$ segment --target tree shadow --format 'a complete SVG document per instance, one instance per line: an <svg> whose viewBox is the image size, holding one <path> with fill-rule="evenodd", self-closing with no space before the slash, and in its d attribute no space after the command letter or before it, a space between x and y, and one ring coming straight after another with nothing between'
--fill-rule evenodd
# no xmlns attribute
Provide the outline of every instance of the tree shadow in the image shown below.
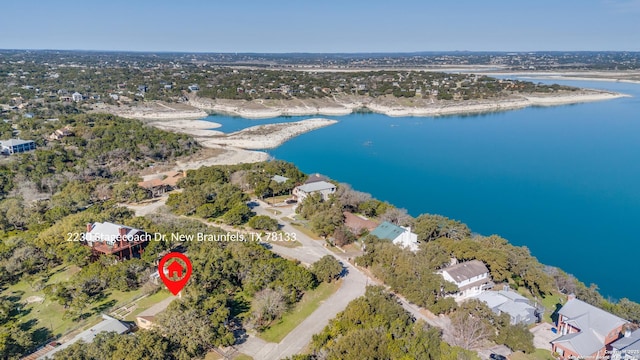
<svg viewBox="0 0 640 360"><path fill-rule="evenodd" d="M555 306L555 308L552 314L551 315L551 319L554 324L557 324L559 315L558 313L561 308L562 308L562 304L558 303L556 303Z"/></svg>
<svg viewBox="0 0 640 360"><path fill-rule="evenodd" d="M230 311L230 316L231 318L235 318L242 314L246 313L250 310L251 304L247 301L243 299L239 299L236 298L228 300L227 305L229 307Z"/></svg>
<svg viewBox="0 0 640 360"><path fill-rule="evenodd" d="M92 311L96 313L101 313L110 308L116 305L117 301L114 299L111 300L106 302L105 302L93 308Z"/></svg>

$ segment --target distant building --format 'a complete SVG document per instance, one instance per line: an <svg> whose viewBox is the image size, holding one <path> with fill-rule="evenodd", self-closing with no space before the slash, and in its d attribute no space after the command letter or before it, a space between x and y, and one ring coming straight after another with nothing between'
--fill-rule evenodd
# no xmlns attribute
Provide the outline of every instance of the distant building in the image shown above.
<svg viewBox="0 0 640 360"><path fill-rule="evenodd" d="M640 329L633 331L629 328L623 328L623 337L610 344L611 350L611 360L635 360L640 359Z"/></svg>
<svg viewBox="0 0 640 360"><path fill-rule="evenodd" d="M71 97L73 102L79 102L83 100L83 96L82 94L78 92L74 92Z"/></svg>
<svg viewBox="0 0 640 360"><path fill-rule="evenodd" d="M183 172L170 171L165 173L159 174L157 178L150 179L145 181L139 182L138 185L139 186L150 192L151 196L155 197L163 195L163 194L176 188L178 181L187 175Z"/></svg>
<svg viewBox="0 0 640 360"><path fill-rule="evenodd" d="M188 86L188 89L191 91L196 91L200 90L199 85L195 84Z"/></svg>
<svg viewBox="0 0 640 360"><path fill-rule="evenodd" d="M312 175L311 174L305 182L305 184L309 184L311 183L318 182L322 181L327 182L329 181L329 178L318 173L315 174Z"/></svg>
<svg viewBox="0 0 640 360"><path fill-rule="evenodd" d="M65 137L74 135L73 134L73 133L68 126L61 129L58 129L55 131L50 135L49 136L49 140L60 140Z"/></svg>
<svg viewBox="0 0 640 360"><path fill-rule="evenodd" d="M507 287L505 290L497 291L485 291L474 297L483 302L495 313L499 315L505 313L509 315L511 324L525 324L527 325L532 324L538 320L538 312L536 308L530 305L530 300L514 291L509 291Z"/></svg>
<svg viewBox="0 0 640 360"><path fill-rule="evenodd" d="M457 285L458 289L458 292L452 295L457 302L473 296L476 296L488 289L492 288L494 284L491 280L488 269L484 263L478 260L465 261L440 270L437 272L441 273L444 279Z"/></svg>
<svg viewBox="0 0 640 360"><path fill-rule="evenodd" d="M328 200L330 195L336 192L336 185L325 181L316 181L318 182L306 183L303 185L295 187L293 190L293 195L297 197L298 201L301 202L307 197L312 194L317 193L321 194L323 200Z"/></svg>
<svg viewBox="0 0 640 360"><path fill-rule="evenodd" d="M418 251L418 245L417 234L413 233L410 228L398 226L386 221L385 221L372 230L370 234L382 239L391 240L395 244L412 251Z"/></svg>
<svg viewBox="0 0 640 360"><path fill-rule="evenodd" d="M570 295L568 300L558 313L557 327L560 337L552 341L552 352L558 353L561 359L586 358L602 358L609 355L606 350L622 336L623 328L628 322L625 320L596 307L586 303Z"/></svg>
<svg viewBox="0 0 640 360"><path fill-rule="evenodd" d="M145 85L139 85L137 88L138 92L143 94L147 92L148 91L148 87Z"/></svg>
<svg viewBox="0 0 640 360"><path fill-rule="evenodd" d="M114 255L119 259L129 259L139 257L150 239L150 235L143 231L123 225L107 222L101 223L97 222L87 224L87 230L84 237L84 241L92 250L92 255L95 259L102 254L109 255Z"/></svg>
<svg viewBox="0 0 640 360"><path fill-rule="evenodd" d="M279 175L275 175L270 179L273 181L279 184L280 184L284 183L289 180L289 178Z"/></svg>
<svg viewBox="0 0 640 360"><path fill-rule="evenodd" d="M87 343L91 343L98 334L104 332L115 332L118 334L123 334L128 332L132 329L124 323L112 317L102 314L103 321L96 325L80 333L68 341L64 343L43 355L37 358L38 360L49 359L53 359L55 354L80 341Z"/></svg>
<svg viewBox="0 0 640 360"><path fill-rule="evenodd" d="M36 145L34 141L30 140L12 139L0 141L0 153L7 154L14 154L34 150L36 149Z"/></svg>

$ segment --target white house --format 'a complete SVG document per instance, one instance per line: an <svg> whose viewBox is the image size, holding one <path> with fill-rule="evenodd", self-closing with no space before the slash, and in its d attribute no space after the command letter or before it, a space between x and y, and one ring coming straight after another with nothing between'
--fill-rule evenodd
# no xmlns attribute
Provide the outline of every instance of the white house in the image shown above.
<svg viewBox="0 0 640 360"><path fill-rule="evenodd" d="M83 100L83 95L78 92L74 92L72 95L72 100L75 102L79 102Z"/></svg>
<svg viewBox="0 0 640 360"><path fill-rule="evenodd" d="M325 181L319 181L317 182L309 183L299 186L295 187L293 190L293 195L296 196L299 202L303 201L306 197L312 194L316 193L320 193L324 201L328 200L330 195L336 192L336 185Z"/></svg>
<svg viewBox="0 0 640 360"><path fill-rule="evenodd" d="M444 279L457 285L459 291L452 295L457 302L479 294L493 286L488 269L484 263L478 260L472 260L465 262L459 263L449 267L437 271L443 276Z"/></svg>
<svg viewBox="0 0 640 360"><path fill-rule="evenodd" d="M370 234L376 236L381 239L391 240L395 244L415 252L418 250L418 245L417 234L413 233L410 228L398 226L386 221L376 227Z"/></svg>
<svg viewBox="0 0 640 360"><path fill-rule="evenodd" d="M536 308L530 304L530 300L513 291L509 291L507 287L505 290L497 291L485 291L474 297L483 302L495 313L499 315L505 313L509 315L511 324L513 325L522 323L527 325L532 324L538 320L538 312Z"/></svg>

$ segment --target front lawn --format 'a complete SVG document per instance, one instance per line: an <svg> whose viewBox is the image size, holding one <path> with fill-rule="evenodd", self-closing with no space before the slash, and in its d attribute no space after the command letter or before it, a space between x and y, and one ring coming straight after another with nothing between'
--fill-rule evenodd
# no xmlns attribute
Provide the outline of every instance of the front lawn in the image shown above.
<svg viewBox="0 0 640 360"><path fill-rule="evenodd" d="M294 308L283 315L281 319L275 322L266 330L257 335L265 341L278 343L304 320L310 315L327 299L339 289L341 285L341 281L337 281L330 283L321 283L316 289L306 292L301 301L296 304Z"/></svg>

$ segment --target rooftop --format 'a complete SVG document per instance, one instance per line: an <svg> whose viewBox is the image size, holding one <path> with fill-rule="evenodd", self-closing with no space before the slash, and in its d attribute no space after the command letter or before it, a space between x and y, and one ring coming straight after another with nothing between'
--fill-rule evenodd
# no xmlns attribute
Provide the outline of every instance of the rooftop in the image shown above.
<svg viewBox="0 0 640 360"><path fill-rule="evenodd" d="M478 260L473 260L464 262L442 269L442 272L446 272L457 282L461 282L483 274L489 272L489 271L485 264Z"/></svg>
<svg viewBox="0 0 640 360"><path fill-rule="evenodd" d="M619 350L626 350L628 351L633 350L636 354L640 354L640 328L630 333L628 337L626 336L616 341L611 344L612 348Z"/></svg>
<svg viewBox="0 0 640 360"><path fill-rule="evenodd" d="M305 184L298 187L299 190L308 193L316 192L326 190L335 189L337 185L323 181L319 181L317 182L309 183L305 183Z"/></svg>
<svg viewBox="0 0 640 360"><path fill-rule="evenodd" d="M399 226L393 224L389 222L385 221L376 227L370 234L376 236L381 239L394 240L399 236L406 231L406 230Z"/></svg>
<svg viewBox="0 0 640 360"><path fill-rule="evenodd" d="M0 144L3 146L7 146L7 147L20 145L32 143L34 142L31 140L11 139L8 140L6 140L0 141Z"/></svg>

